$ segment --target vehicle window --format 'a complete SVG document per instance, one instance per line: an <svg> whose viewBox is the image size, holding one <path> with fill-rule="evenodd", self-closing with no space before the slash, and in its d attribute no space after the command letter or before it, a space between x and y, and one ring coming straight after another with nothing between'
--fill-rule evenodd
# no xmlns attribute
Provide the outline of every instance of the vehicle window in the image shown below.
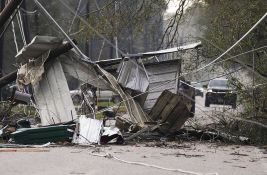
<svg viewBox="0 0 267 175"><path fill-rule="evenodd" d="M212 80L211 82L210 80L209 86L213 86L211 87L215 86L222 87L227 87L228 85L228 81L226 80Z"/></svg>

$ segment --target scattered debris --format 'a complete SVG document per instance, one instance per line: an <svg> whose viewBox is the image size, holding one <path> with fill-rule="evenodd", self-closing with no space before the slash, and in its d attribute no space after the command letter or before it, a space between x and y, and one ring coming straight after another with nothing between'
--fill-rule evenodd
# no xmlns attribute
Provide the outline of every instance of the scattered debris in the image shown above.
<svg viewBox="0 0 267 175"><path fill-rule="evenodd" d="M190 112L191 108L189 110L186 104L187 103L191 103L189 100L179 95L172 93L170 91L164 90L153 107L150 112L149 115L154 121L160 121L160 125L159 130L164 133L173 133L180 129L185 122L190 116Z"/></svg>
<svg viewBox="0 0 267 175"><path fill-rule="evenodd" d="M235 152L230 154L231 155L244 156L248 156L248 154L243 154L238 152Z"/></svg>
<svg viewBox="0 0 267 175"><path fill-rule="evenodd" d="M4 148L6 149L0 148L0 153L7 152L49 152L49 151L48 149L34 148L16 148L18 149L10 148Z"/></svg>
<svg viewBox="0 0 267 175"><path fill-rule="evenodd" d="M194 104L190 98L195 98L192 89L181 89L179 80L179 76L181 72L181 60L177 59L161 61L154 61L150 59L143 61L144 58L148 58L152 55L158 55L176 52L180 50L189 49L197 47L202 43L196 43L182 47L154 52L149 52L141 54L127 55L120 59L99 61L96 63L88 62L81 58L76 50L70 50L72 47L56 37L40 36L36 36L33 40L18 53L16 57L19 64L22 65L17 72L17 89L13 90L12 102L4 116L9 116L8 112L14 106L19 103L26 104L34 104L38 111L41 121L41 125L31 127L31 122L24 120L19 120L14 124L8 123L7 117L2 117L5 122L0 134L7 140L11 139L11 143L22 144L41 144L49 142L72 143L80 145L100 144L115 143L120 144L124 142L142 138L151 139L161 139L167 136L183 136L181 128L188 118L193 116L194 110ZM108 108L101 109L97 107L97 97L96 93L97 89L102 89L112 91L120 96L122 101ZM82 85L78 91L83 98L77 102L82 106L87 107L87 110L79 111L72 101L67 79L66 77L71 77L78 80ZM107 118L112 118L116 120L115 126L103 127ZM13 74L0 80L0 84L13 81L14 77ZM33 90L33 96L22 91L26 86L32 86ZM117 112L122 105L126 111L122 113ZM190 132L203 137L206 133L201 132L197 133ZM104 118L97 118L99 113L103 114ZM112 74L112 69L116 69L117 73ZM207 133L210 135L215 135L218 133ZM226 138L221 133L219 137ZM111 64L114 68L110 69ZM118 109L114 112L113 108ZM189 95L190 99L185 96ZM180 92L181 90L185 95Z"/></svg>
<svg viewBox="0 0 267 175"><path fill-rule="evenodd" d="M100 143L100 139L102 126L102 121L85 117L86 116L80 116L78 120L77 126L75 130L74 138L73 139L73 143L79 144L82 145L86 145L94 143Z"/></svg>
<svg viewBox="0 0 267 175"><path fill-rule="evenodd" d="M43 127L35 128L25 128L19 129L11 134L11 142L13 142L17 144L43 144L49 142L53 142L55 143L61 141L71 141L73 136L73 133L69 131L69 129L73 129L75 126L75 124L70 124L68 125L55 125Z"/></svg>
<svg viewBox="0 0 267 175"><path fill-rule="evenodd" d="M102 144L113 143L120 144L124 143L124 140L122 135L120 131L117 127L104 127L104 131L102 135L101 136L100 143Z"/></svg>

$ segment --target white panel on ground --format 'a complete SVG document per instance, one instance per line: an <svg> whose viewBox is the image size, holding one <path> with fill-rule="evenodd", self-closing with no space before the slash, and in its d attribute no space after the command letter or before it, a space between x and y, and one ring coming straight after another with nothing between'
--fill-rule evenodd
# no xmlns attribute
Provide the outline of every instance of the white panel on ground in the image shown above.
<svg viewBox="0 0 267 175"><path fill-rule="evenodd" d="M65 76L60 62L56 59L50 63L47 67L47 69L43 75L41 80L34 88L34 97L40 114L41 120L42 125L46 125L59 123L66 122L70 121L76 118L76 113L75 108L72 101L67 83L66 77Z"/></svg>
<svg viewBox="0 0 267 175"><path fill-rule="evenodd" d="M79 136L76 134L74 135L73 142L81 145L85 145L93 143L99 143L100 141L100 134L102 127L102 121L94 119L88 118L87 118L84 116L80 116L79 119Z"/></svg>

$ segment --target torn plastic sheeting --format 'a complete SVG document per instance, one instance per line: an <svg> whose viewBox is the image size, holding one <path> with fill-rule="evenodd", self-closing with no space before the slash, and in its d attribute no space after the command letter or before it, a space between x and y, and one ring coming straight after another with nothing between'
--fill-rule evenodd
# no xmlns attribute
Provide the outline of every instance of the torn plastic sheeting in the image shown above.
<svg viewBox="0 0 267 175"><path fill-rule="evenodd" d="M16 82L20 90L24 88L24 85L28 85L31 84L34 86L40 81L44 72L44 64L48 57L50 52L48 51L46 52L34 60L30 60L29 63L23 65L18 69L17 74L17 78Z"/></svg>
<svg viewBox="0 0 267 175"><path fill-rule="evenodd" d="M132 61L126 60L128 61L123 61L121 67L120 65L119 75L117 79L119 84L126 88L127 88L140 92L145 92L148 88L149 83L148 76L143 66L139 64L138 64L136 60L130 60Z"/></svg>
<svg viewBox="0 0 267 175"><path fill-rule="evenodd" d="M29 44L19 51L17 55L15 56L17 60L17 62L22 63L28 62L29 58L30 59L36 58L43 54L49 50L57 48L61 43L62 45L62 39L56 38L58 37L44 36L35 36Z"/></svg>
<svg viewBox="0 0 267 175"><path fill-rule="evenodd" d="M78 133L74 134L73 143L79 144L82 145L87 145L93 143L98 143L100 142L100 138L101 130L103 126L102 124L103 122L99 120L88 118L87 118L84 116L80 116L78 122Z"/></svg>

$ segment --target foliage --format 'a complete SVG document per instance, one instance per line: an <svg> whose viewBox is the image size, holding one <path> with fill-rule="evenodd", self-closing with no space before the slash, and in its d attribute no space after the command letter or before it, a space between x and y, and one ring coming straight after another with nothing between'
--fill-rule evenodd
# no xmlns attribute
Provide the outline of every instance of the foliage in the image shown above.
<svg viewBox="0 0 267 175"><path fill-rule="evenodd" d="M201 17L200 22L205 28L204 41L204 48L207 52L207 57L213 59L231 46L245 34L267 11L266 0L252 0L248 1L232 0L204 0L205 14ZM256 120L266 124L267 122L266 104L267 100L267 95L266 84L255 88L251 84L253 77L255 75L255 84L262 84L266 83L267 77L267 49L265 48L254 52L241 56L235 59L230 60L223 63L224 69L230 69L236 66L241 66L236 62L241 62L245 64L247 68L253 68L253 55L255 59L254 65L255 69L255 73L249 71L248 75L251 79L251 81L245 83L239 80L238 78L230 76L231 81L237 88L239 97L239 101L244 109L238 116L252 120ZM267 41L267 18L265 18L240 44L232 49L227 56L236 55L266 45ZM246 124L240 124L240 131L254 137L253 139L259 141L264 141L260 138L266 137L266 129L256 129L257 125L249 125L250 129L247 129L248 125Z"/></svg>
<svg viewBox="0 0 267 175"><path fill-rule="evenodd" d="M81 28L86 28L86 30L80 35L84 36L84 33L87 38L93 38L99 36L94 32L96 31L108 38L110 38L118 35L124 31L130 29L134 32L141 32L144 30L143 26L147 21L152 19L155 16L160 15L159 11L160 12L166 8L166 2L163 0L155 0L151 1L141 0L134 1L130 0L107 0L101 9L99 6L98 9L89 14L87 20L90 25L94 26L94 30L88 28L82 24Z"/></svg>

